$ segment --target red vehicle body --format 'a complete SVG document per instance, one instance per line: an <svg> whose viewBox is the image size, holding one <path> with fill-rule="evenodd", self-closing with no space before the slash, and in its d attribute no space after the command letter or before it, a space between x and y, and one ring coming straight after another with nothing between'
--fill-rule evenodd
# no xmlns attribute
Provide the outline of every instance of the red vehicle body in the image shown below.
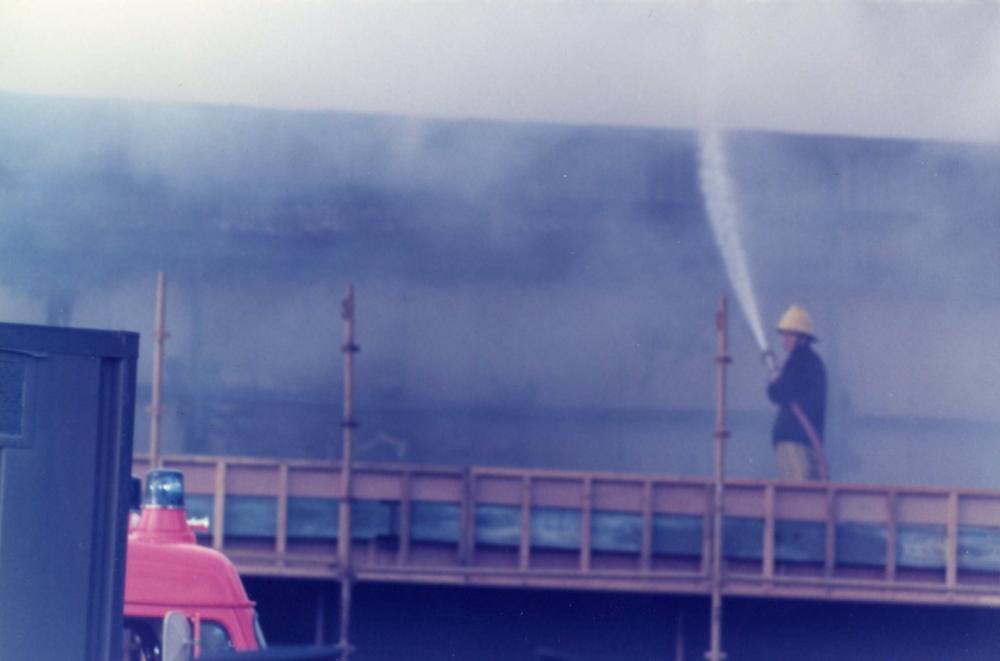
<svg viewBox="0 0 1000 661"><path fill-rule="evenodd" d="M194 642L191 650L195 656L264 648L263 637L258 625L253 602L249 600L235 567L223 553L197 545L195 534L188 522L183 504L183 479L178 471L157 470L151 472L147 480L146 498L137 520L131 524L128 536L124 606L124 658L129 661L157 661L161 658L163 621L168 612L180 612L190 621Z"/></svg>

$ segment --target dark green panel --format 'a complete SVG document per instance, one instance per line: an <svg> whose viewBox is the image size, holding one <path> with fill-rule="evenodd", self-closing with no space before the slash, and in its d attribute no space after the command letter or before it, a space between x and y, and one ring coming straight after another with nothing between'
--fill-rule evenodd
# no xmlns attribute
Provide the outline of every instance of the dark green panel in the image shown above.
<svg viewBox="0 0 1000 661"><path fill-rule="evenodd" d="M763 531L764 527L763 520L738 517L728 517L724 520L723 535L723 553L726 558L749 560L758 560L762 557L763 539Z"/></svg>
<svg viewBox="0 0 1000 661"><path fill-rule="evenodd" d="M775 524L775 560L786 562L816 563L825 561L825 523L779 519ZM534 508L531 512L531 545L535 549L579 550L582 536L582 512L566 508ZM637 554L641 551L642 516L633 512L594 511L591 516L591 549L600 552ZM656 514L652 522L652 551L654 555L697 557L702 553L703 518L699 516ZM886 528L875 524L839 524L836 531L835 549L837 565L884 566L886 551ZM292 539L336 539L338 529L338 502L330 498L290 498L288 506L288 536ZM897 535L897 566L905 568L944 569L945 528L941 526L900 526ZM226 535L250 537L274 537L276 527L276 498L261 496L231 496L226 503ZM460 505L453 503L416 502L412 503L410 535L414 541L457 544L460 536ZM518 548L521 537L521 507L509 505L477 505L475 509L475 541L478 545ZM1000 571L1000 528L962 528L959 532L959 568L972 571ZM352 535L356 540L398 536L398 502L356 501L352 503ZM729 517L725 518L723 552L728 559L760 560L763 547L763 519ZM213 504L212 496L196 494L186 496L189 516L212 518Z"/></svg>
<svg viewBox="0 0 1000 661"><path fill-rule="evenodd" d="M287 525L289 538L316 539L331 539L337 537L339 521L339 502L335 500L322 498L290 498L288 502L288 516ZM362 502L354 502L352 506L352 526L356 532L359 525L363 525Z"/></svg>
<svg viewBox="0 0 1000 661"><path fill-rule="evenodd" d="M277 498L268 496L231 496L226 499L225 514L225 535L245 537L275 537L276 530ZM339 505L338 500L319 498L290 498L288 502L288 537L292 539L335 539L338 533ZM352 537L356 539L370 539L394 534L394 504L377 501L353 501L351 507L352 515L351 519ZM190 495L185 498L189 517L208 517L210 521L213 513L213 498L206 495Z"/></svg>
<svg viewBox="0 0 1000 661"><path fill-rule="evenodd" d="M531 514L531 547L546 549L577 550L581 548L582 533L582 515L580 510L560 508L533 508Z"/></svg>
<svg viewBox="0 0 1000 661"><path fill-rule="evenodd" d="M701 556L703 532L702 527L702 517L694 516L658 514L653 517L652 528L652 549L654 555L691 556Z"/></svg>
<svg viewBox="0 0 1000 661"><path fill-rule="evenodd" d="M257 537L274 537L276 533L277 502L275 498L267 496L230 496L225 503L225 522L224 531L226 536Z"/></svg>
<svg viewBox="0 0 1000 661"><path fill-rule="evenodd" d="M928 569L943 569L945 565L945 545L946 531L945 526L921 525L902 526L897 529L896 551L897 565L901 567Z"/></svg>
<svg viewBox="0 0 1000 661"><path fill-rule="evenodd" d="M775 522L775 560L790 562L804 562L823 563L825 556L826 532L826 523L789 520L780 520Z"/></svg>
<svg viewBox="0 0 1000 661"><path fill-rule="evenodd" d="M961 569L973 571L1000 571L1000 529L992 528L964 528L959 530L958 537L958 564Z"/></svg>
<svg viewBox="0 0 1000 661"><path fill-rule="evenodd" d="M591 549L596 551L638 553L641 549L642 525L642 518L641 514L606 511L593 511L591 517Z"/></svg>
<svg viewBox="0 0 1000 661"><path fill-rule="evenodd" d="M884 566L886 557L886 530L884 526L873 524L841 524L836 527L835 553L837 565L851 565Z"/></svg>
<svg viewBox="0 0 1000 661"><path fill-rule="evenodd" d="M410 531L411 539L417 541L457 543L459 536L459 523L460 509L457 504L446 503L414 502L411 509L411 527Z"/></svg>
<svg viewBox="0 0 1000 661"><path fill-rule="evenodd" d="M476 544L498 546L518 547L520 542L520 535L521 513L520 508L512 506L488 505L477 505L475 509L475 538Z"/></svg>

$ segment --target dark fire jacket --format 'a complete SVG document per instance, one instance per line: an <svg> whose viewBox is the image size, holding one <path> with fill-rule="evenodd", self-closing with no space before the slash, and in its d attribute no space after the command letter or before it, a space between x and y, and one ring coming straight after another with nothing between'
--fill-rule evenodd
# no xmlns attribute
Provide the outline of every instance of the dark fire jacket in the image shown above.
<svg viewBox="0 0 1000 661"><path fill-rule="evenodd" d="M768 386L767 393L770 400L779 406L779 411L773 427L772 441L795 441L809 445L808 436L790 408L791 401L798 402L822 439L824 432L827 383L825 369L822 361L809 344L802 344L794 349L783 366L778 378Z"/></svg>

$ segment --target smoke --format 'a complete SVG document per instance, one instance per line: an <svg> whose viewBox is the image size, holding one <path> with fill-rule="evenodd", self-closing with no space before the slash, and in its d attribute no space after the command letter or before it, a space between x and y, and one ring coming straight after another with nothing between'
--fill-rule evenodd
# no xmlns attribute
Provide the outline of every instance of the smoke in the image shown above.
<svg viewBox="0 0 1000 661"><path fill-rule="evenodd" d="M5 2L0 14L5 33L0 53L0 89L30 93L347 111L412 116L691 128L701 122L706 80L713 79L714 126L847 135L996 140L1000 133L1000 7L994 3L893 1L696 3L402 3L328 3L309 0L222 2L168 1L73 3L56 0ZM170 44L168 49L148 49L151 42Z"/></svg>
<svg viewBox="0 0 1000 661"><path fill-rule="evenodd" d="M997 7L911 3L549 4L245 2L232 3L100 3L87 10L44 1L4 4L0 89L102 98L93 102L0 95L0 207L5 221L1 306L8 320L147 329L152 322L153 272L167 269L172 285L169 386L195 404L174 422L197 450L226 450L309 455L311 438L329 439L339 393L337 306L346 279L358 286L359 378L365 434L400 440L414 460L516 462L575 467L698 472L710 424L699 418L711 405L712 311L726 284L711 233L714 228L752 332L732 334L735 473L768 477L767 417L756 355L768 320L794 300L812 312L831 373L832 455L854 471L840 476L875 481L992 481L956 451L950 461L903 472L912 430L932 418L973 445L979 459L996 431L995 337L998 159L993 146L828 136L934 136L989 141L999 136ZM153 39L174 45L167 56L144 47ZM222 391L236 399L229 409L212 398ZM273 414L281 397L293 413ZM707 127L704 134L661 127Z"/></svg>

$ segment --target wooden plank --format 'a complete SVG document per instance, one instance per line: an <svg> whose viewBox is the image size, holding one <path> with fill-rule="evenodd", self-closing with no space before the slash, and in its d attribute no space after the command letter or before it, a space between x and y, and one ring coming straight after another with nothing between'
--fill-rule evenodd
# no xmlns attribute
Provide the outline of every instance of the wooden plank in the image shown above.
<svg viewBox="0 0 1000 661"><path fill-rule="evenodd" d="M593 487L593 480L589 477L583 478L582 515L581 531L580 540L580 571L587 572L590 570L591 558L591 522Z"/></svg>
<svg viewBox="0 0 1000 661"><path fill-rule="evenodd" d="M284 462L289 467L288 488L289 497L303 497L336 499L341 492L339 482L339 473L334 473L331 467L306 467L296 466L291 462Z"/></svg>
<svg viewBox="0 0 1000 661"><path fill-rule="evenodd" d="M766 487L773 488L773 484L749 484L731 485L727 484L723 497L724 511L728 517L753 517L758 518L763 517L765 492Z"/></svg>
<svg viewBox="0 0 1000 661"><path fill-rule="evenodd" d="M524 475L519 476L507 475L500 476L478 471L473 471L476 476L477 484L477 502L484 504L509 505L519 505L522 498L521 490L523 481L528 476Z"/></svg>
<svg viewBox="0 0 1000 661"><path fill-rule="evenodd" d="M838 509L837 516L839 521L843 523L861 523L884 524L892 517L886 509L886 497L889 490L867 490L845 489L841 488L838 500Z"/></svg>
<svg viewBox="0 0 1000 661"><path fill-rule="evenodd" d="M399 500L401 488L402 475L401 471L386 469L382 470L366 469L355 469L352 461L351 479L351 497L355 499L388 500Z"/></svg>
<svg viewBox="0 0 1000 661"><path fill-rule="evenodd" d="M959 526L978 526L996 528L1000 529L1000 495L995 494L991 495L961 495L961 505L959 513Z"/></svg>
<svg viewBox="0 0 1000 661"><path fill-rule="evenodd" d="M836 565L836 521L837 509L836 504L837 494L834 487L830 486L826 491L826 519L824 565L824 575L831 578L834 574Z"/></svg>
<svg viewBox="0 0 1000 661"><path fill-rule="evenodd" d="M647 572L651 569L653 537L652 533L653 519L652 511L653 487L651 480L645 480L643 484L642 499L642 524L640 554L640 569Z"/></svg>
<svg viewBox="0 0 1000 661"><path fill-rule="evenodd" d="M674 513L700 516L708 513L711 517L711 503L713 491L705 482L694 484L687 482L678 483L658 479L654 485L652 497L652 506L654 513Z"/></svg>
<svg viewBox="0 0 1000 661"><path fill-rule="evenodd" d="M756 562L758 572L763 573L763 561L772 551L775 565L781 562L825 565L833 547L835 560L854 571L866 567L883 569L893 550L896 569L940 570L943 579L946 562L946 525L895 525L893 543L886 544L888 524L821 522L774 519L773 548L765 552L765 517L725 517L724 555L729 559ZM359 541L407 537L412 548L413 542L450 544L458 548L463 534L475 535L475 546L520 548L524 515L521 506L475 504L474 520L466 534L462 529L463 514L460 503L409 500L409 512L401 512L405 505L389 501L355 500L352 504L352 537ZM597 551L632 557L637 567L641 567L644 522L642 513L590 510L591 567ZM279 500L273 496L225 495L223 530L226 536L260 540L275 545ZM530 548L535 549L577 551L577 568L583 542L583 510L530 506ZM652 513L650 563L660 556L694 558L701 554L704 517ZM287 497L287 544L300 540L331 540L337 538L337 500ZM1000 564L1000 529L956 527L958 548L957 571L999 572ZM189 495L188 510L194 516L213 516L214 496ZM401 534L405 521L409 520L409 534Z"/></svg>
<svg viewBox="0 0 1000 661"><path fill-rule="evenodd" d="M532 487L530 475L524 475L521 480L521 488L520 492L521 504L521 520L520 539L518 559L519 569L526 570L530 567L531 522L531 499Z"/></svg>
<svg viewBox="0 0 1000 661"><path fill-rule="evenodd" d="M369 548L366 566L383 577L423 575L413 561L437 549L446 581L461 584L489 583L497 564L478 566L473 562L480 534L487 541L479 550L508 558L510 565L496 584L540 585L547 580L560 587L654 590L702 590L711 541L711 482L595 472L473 468L464 482L460 469L372 465L359 472L359 488L372 498L354 503L358 510L352 536ZM769 497L767 482L727 481L725 535L726 559L751 574L728 574L727 593L835 599L855 598L907 603L930 602L999 606L1000 538L1000 494L989 491L859 485L772 485ZM333 555L318 559L313 551L332 541L330 505L335 506L337 465L331 462L245 458L173 457L164 460L191 475L190 509L213 515L212 535L201 540L230 554L265 549L247 570L268 575L330 575ZM617 564L595 566L595 553L611 553ZM776 563L796 563L790 575L777 575ZM379 539L398 536L398 551L380 544ZM676 572L685 587L679 588L669 568L684 568ZM532 555L543 550L563 553L545 553L545 563ZM479 476L489 484L480 492Z"/></svg>
<svg viewBox="0 0 1000 661"><path fill-rule="evenodd" d="M581 509L583 497L583 481L592 479L588 477L583 479L562 477L558 479L550 476L542 477L532 476L532 506L574 509Z"/></svg>
<svg viewBox="0 0 1000 661"><path fill-rule="evenodd" d="M896 519L898 524L931 524L946 525L948 514L949 493L927 493L923 491L916 492L900 489L896 491Z"/></svg>
<svg viewBox="0 0 1000 661"><path fill-rule="evenodd" d="M224 460L218 460L215 465L215 479L213 503L212 540L212 546L217 550L222 550L224 542L225 514L226 484L226 464Z"/></svg>
<svg viewBox="0 0 1000 661"><path fill-rule="evenodd" d="M957 583L958 543L959 499L957 492L953 491L948 495L947 510L945 556L946 585L951 588L955 587Z"/></svg>
<svg viewBox="0 0 1000 661"><path fill-rule="evenodd" d="M583 478L591 480L592 485L591 500L591 505L593 509L603 510L636 512L641 512L642 506L643 492L648 481L639 479L629 480L609 480L597 477L587 477Z"/></svg>
<svg viewBox="0 0 1000 661"><path fill-rule="evenodd" d="M412 470L411 483L411 497L415 500L459 503L463 496L463 483L461 471L453 471L448 473L432 472L426 471L421 468Z"/></svg>
<svg viewBox="0 0 1000 661"><path fill-rule="evenodd" d="M763 511L764 517L762 555L761 559L762 565L762 576L767 580L774 578L775 560L775 486L772 482L765 486L764 492Z"/></svg>
<svg viewBox="0 0 1000 661"><path fill-rule="evenodd" d="M890 490L885 496L886 508L886 546L885 577L887 581L894 582L896 578L897 558L897 510L896 495L895 491Z"/></svg>
<svg viewBox="0 0 1000 661"><path fill-rule="evenodd" d="M404 471L402 479L400 509L399 512L399 526L398 530L399 540L399 548L397 556L397 564L400 566L405 566L409 564L411 537L411 475L409 471Z"/></svg>
<svg viewBox="0 0 1000 661"><path fill-rule="evenodd" d="M233 495L258 495L277 496L278 486L278 462L272 462L265 465L254 465L234 464L227 460L227 491Z"/></svg>
<svg viewBox="0 0 1000 661"><path fill-rule="evenodd" d="M287 546L288 520L288 490L289 468L286 462L279 465L278 480L278 486L276 520L275 550L280 556L285 553Z"/></svg>
<svg viewBox="0 0 1000 661"><path fill-rule="evenodd" d="M704 575L709 575L711 569L712 555L713 531L713 517L711 505L714 500L714 487L711 483L707 483L702 487L705 493L705 501L707 505L702 513L702 542L700 572Z"/></svg>
<svg viewBox="0 0 1000 661"><path fill-rule="evenodd" d="M815 484L777 484L771 483L767 486L774 491L773 500L773 511L776 519L791 519L805 521L826 521L828 517L827 496L827 490L821 488Z"/></svg>
<svg viewBox="0 0 1000 661"><path fill-rule="evenodd" d="M463 495L460 513L460 536L458 548L459 564L472 564L475 544L475 494L474 477L470 471L463 471Z"/></svg>

